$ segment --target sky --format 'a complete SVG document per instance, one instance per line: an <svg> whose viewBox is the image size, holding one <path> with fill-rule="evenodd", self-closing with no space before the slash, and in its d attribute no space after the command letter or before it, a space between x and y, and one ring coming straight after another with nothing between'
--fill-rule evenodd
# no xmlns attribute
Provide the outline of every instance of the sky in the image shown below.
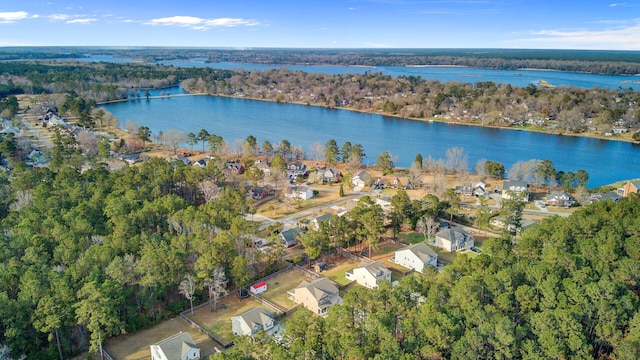
<svg viewBox="0 0 640 360"><path fill-rule="evenodd" d="M145 46L243 48L260 47L293 48L505 48L552 49L640 50L640 1L562 0L278 0L154 0L100 0L80 1L0 0L0 46L83 46L132 47Z"/></svg>

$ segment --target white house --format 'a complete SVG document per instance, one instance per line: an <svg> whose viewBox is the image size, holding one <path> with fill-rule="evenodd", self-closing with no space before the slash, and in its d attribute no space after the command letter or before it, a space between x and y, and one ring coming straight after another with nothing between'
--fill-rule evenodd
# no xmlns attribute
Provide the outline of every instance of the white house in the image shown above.
<svg viewBox="0 0 640 360"><path fill-rule="evenodd" d="M435 246L449 252L461 250L469 249L474 246L474 239L471 235L466 232L462 228L456 227L452 227L443 229L438 232L435 237Z"/></svg>
<svg viewBox="0 0 640 360"><path fill-rule="evenodd" d="M151 356L151 360L185 360L200 359L200 349L196 345L189 333L181 332L150 346Z"/></svg>
<svg viewBox="0 0 640 360"><path fill-rule="evenodd" d="M420 243L411 245L395 251L395 254L393 260L396 264L412 269L418 272L422 272L427 265L437 266L437 253L430 248L426 243L422 242Z"/></svg>
<svg viewBox="0 0 640 360"><path fill-rule="evenodd" d="M285 194L286 197L290 198L294 198L305 200L307 200L313 197L313 190L306 186L299 186L295 185L297 186L290 186Z"/></svg>
<svg viewBox="0 0 640 360"><path fill-rule="evenodd" d="M326 213L312 219L310 223L310 227L315 231L319 231L320 229L320 224L324 222L328 221L334 216L330 213Z"/></svg>
<svg viewBox="0 0 640 360"><path fill-rule="evenodd" d="M255 295L259 294L267 290L267 283L264 281L257 283L250 286L250 292Z"/></svg>
<svg viewBox="0 0 640 360"><path fill-rule="evenodd" d="M523 201L528 202L530 194L529 193L529 184L524 181L520 181L513 180L509 181L503 181L502 199L510 199L512 194L520 196Z"/></svg>
<svg viewBox="0 0 640 360"><path fill-rule="evenodd" d="M574 205L576 202L574 198L569 194L564 191L556 190L546 195L546 199L547 205L554 206L563 206L568 207Z"/></svg>
<svg viewBox="0 0 640 360"><path fill-rule="evenodd" d="M371 183L372 179L372 178L365 170L358 172L356 175L352 176L351 181L353 187L359 189L361 189L369 183Z"/></svg>
<svg viewBox="0 0 640 360"><path fill-rule="evenodd" d="M232 330L234 334L241 335L253 335L261 330L268 331L275 327L275 322L274 315L269 311L263 308L258 307L252 308L237 316L231 317L232 325Z"/></svg>
<svg viewBox="0 0 640 360"><path fill-rule="evenodd" d="M391 271L379 261L371 263L361 263L359 267L349 270L345 273L345 277L350 280L355 281L361 285L371 289L377 288L379 283L384 280L391 282Z"/></svg>

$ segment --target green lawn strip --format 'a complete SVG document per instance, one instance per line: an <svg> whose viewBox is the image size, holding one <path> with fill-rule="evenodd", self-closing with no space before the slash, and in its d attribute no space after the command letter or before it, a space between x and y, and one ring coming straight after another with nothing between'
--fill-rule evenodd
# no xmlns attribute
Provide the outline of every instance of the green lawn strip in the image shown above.
<svg viewBox="0 0 640 360"><path fill-rule="evenodd" d="M322 273L323 276L326 277L340 285L345 285L350 284L351 280L346 279L345 274L348 270L355 268L359 266L359 262L355 260L349 259L344 259L332 267L328 270Z"/></svg>
<svg viewBox="0 0 640 360"><path fill-rule="evenodd" d="M290 309L296 305L295 303L288 298L287 292L297 287L302 281L311 279L297 271L293 270L274 278L267 280L267 291L259 295L286 309Z"/></svg>

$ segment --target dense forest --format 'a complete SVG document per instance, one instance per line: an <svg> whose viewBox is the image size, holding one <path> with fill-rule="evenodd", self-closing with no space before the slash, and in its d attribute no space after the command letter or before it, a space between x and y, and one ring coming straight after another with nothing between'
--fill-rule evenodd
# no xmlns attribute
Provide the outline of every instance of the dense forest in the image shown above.
<svg viewBox="0 0 640 360"><path fill-rule="evenodd" d="M223 271L231 287L244 285L277 269L282 263L280 250L265 256L254 248L251 239L258 229L243 216L251 211L245 196L244 182L224 172L224 164L211 161L206 168L187 166L181 162L155 159L111 173L95 158L88 169L72 139L55 138L54 160L49 168L28 168L15 161L16 150L8 138L2 138L2 154L12 162L13 173L0 172L1 207L0 220L0 342L9 346L14 355L27 354L30 359L65 358L88 348L96 352L106 338L147 328L189 306L180 293L179 284L190 277L196 282L195 303L210 299L207 289L216 273ZM355 289L346 295L343 306L333 307L325 319L300 310L288 320L282 343L260 336L254 341L240 339L230 352L219 357L237 359L350 358L411 359L456 358L637 358L640 354L640 324L638 288L640 273L640 196L630 196L616 204L608 200L585 207L568 218L551 217L514 238L510 233L483 243L483 253L475 258L461 255L441 272L429 271L404 278L396 288L384 284L379 290ZM349 214L299 238L312 259L332 247L358 243L373 247L385 231L381 208L365 198ZM453 215L451 200L430 195L411 201L404 191L391 198L393 209L388 230L399 231L401 227L419 227L420 218Z"/></svg>
<svg viewBox="0 0 640 360"><path fill-rule="evenodd" d="M240 339L228 354L215 354L214 359L530 359L636 359L640 357L640 322L638 281L640 274L640 197L634 196L615 204L609 201L595 204L579 210L568 218L552 217L527 230L516 240L506 237L492 239L483 246L483 254L477 257L459 256L454 263L439 273L431 271L418 276L404 278L397 287L383 286L376 290L359 288L346 294L343 306L333 306L326 318L315 316L305 310L299 310L287 321L283 341L279 344L267 336Z"/></svg>

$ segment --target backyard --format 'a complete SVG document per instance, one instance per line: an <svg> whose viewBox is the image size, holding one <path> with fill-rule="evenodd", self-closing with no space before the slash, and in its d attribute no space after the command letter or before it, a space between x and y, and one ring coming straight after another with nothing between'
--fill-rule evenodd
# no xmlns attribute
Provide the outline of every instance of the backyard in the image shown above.
<svg viewBox="0 0 640 360"><path fill-rule="evenodd" d="M150 346L179 332L188 332L191 336L196 344L201 350L201 357L205 358L216 353L215 349L216 345L208 336L200 332L178 316L163 322L149 329L131 334L127 334L113 338L107 340L104 345L105 350L115 359L122 360L134 360L151 359ZM229 322L229 328L231 327Z"/></svg>
<svg viewBox="0 0 640 360"><path fill-rule="evenodd" d="M209 306L204 306L194 310L194 314L187 313L186 315L192 320L213 334L217 338L226 343L233 341L234 335L232 331L231 318L240 314L254 307L261 307L266 308L273 312L275 311L258 302L252 298L240 299L234 295L231 295L218 302L217 308L214 312L210 312Z"/></svg>
<svg viewBox="0 0 640 360"><path fill-rule="evenodd" d="M359 261L353 259L336 256L334 262L328 270L322 272L322 275L327 278L328 278L336 283L341 286L345 286L352 281L345 278L345 272L351 269L358 267L360 263Z"/></svg>
<svg viewBox="0 0 640 360"><path fill-rule="evenodd" d="M293 308L296 304L288 298L287 291L294 289L304 280L312 280L296 270L292 270L273 278L267 280L267 290L259 295L266 299L287 310Z"/></svg>

